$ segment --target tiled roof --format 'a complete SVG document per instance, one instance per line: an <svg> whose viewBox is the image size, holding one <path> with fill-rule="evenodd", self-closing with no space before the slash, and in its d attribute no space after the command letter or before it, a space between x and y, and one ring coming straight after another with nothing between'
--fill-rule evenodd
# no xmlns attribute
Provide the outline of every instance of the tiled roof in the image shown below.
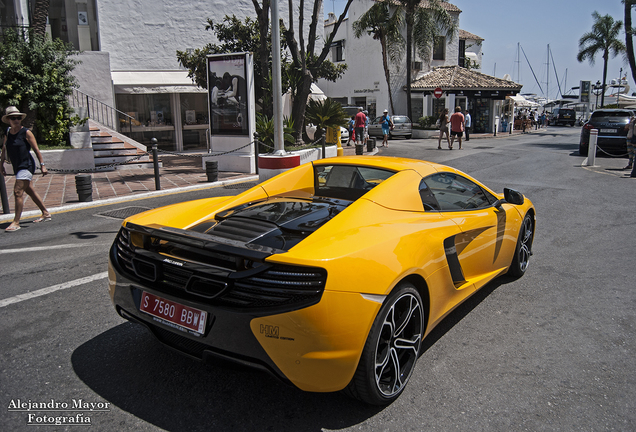
<svg viewBox="0 0 636 432"><path fill-rule="evenodd" d="M445 1L440 1L441 6L447 11L450 12L457 12L461 13L461 10L456 6L452 4ZM422 0L420 4L423 8L427 8L429 3L427 0Z"/></svg>
<svg viewBox="0 0 636 432"><path fill-rule="evenodd" d="M445 1L440 0L439 2L442 7L443 8L448 12L454 12L461 13L462 11L456 6L452 4ZM425 9L429 7L429 1L427 0L423 0L420 2L420 6ZM401 3L397 0L389 0L389 2L394 4L398 4Z"/></svg>
<svg viewBox="0 0 636 432"><path fill-rule="evenodd" d="M464 30L460 29L459 30L458 36L460 40L467 40L484 41L484 39L476 35Z"/></svg>
<svg viewBox="0 0 636 432"><path fill-rule="evenodd" d="M456 66L444 66L435 68L412 83L411 90L433 90L438 87L444 90L510 90L521 91L522 85L511 81L491 76L455 65Z"/></svg>

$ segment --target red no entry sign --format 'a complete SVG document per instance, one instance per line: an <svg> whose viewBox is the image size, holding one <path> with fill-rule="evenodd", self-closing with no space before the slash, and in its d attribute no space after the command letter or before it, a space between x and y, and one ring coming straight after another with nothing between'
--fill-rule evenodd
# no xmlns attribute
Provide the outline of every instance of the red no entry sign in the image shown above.
<svg viewBox="0 0 636 432"><path fill-rule="evenodd" d="M439 87L434 90L434 96L439 99L442 95L443 94L443 90Z"/></svg>

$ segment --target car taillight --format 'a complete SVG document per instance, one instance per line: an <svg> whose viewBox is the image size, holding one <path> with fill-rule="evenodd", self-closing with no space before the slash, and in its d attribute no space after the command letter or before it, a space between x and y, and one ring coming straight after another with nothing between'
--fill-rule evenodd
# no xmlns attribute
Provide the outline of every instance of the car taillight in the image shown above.
<svg viewBox="0 0 636 432"><path fill-rule="evenodd" d="M584 129L589 130L594 129L594 126L588 123L586 123L583 127Z"/></svg>

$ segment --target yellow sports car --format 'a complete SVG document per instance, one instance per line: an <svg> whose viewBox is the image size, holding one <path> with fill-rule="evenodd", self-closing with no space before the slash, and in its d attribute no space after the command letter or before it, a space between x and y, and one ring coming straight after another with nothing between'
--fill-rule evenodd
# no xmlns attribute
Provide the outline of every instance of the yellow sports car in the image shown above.
<svg viewBox="0 0 636 432"><path fill-rule="evenodd" d="M429 162L399 158L355 156L325 159L291 169L236 196L197 200L148 211L125 220L109 254L109 291L116 310L124 318L145 325L162 343L196 358L218 357L261 368L307 392L343 391L370 404L388 404L402 393L413 371L423 338L452 310L492 279L505 273L518 277L525 273L531 253L535 224L535 208L521 193L508 189L499 195L457 169Z"/></svg>

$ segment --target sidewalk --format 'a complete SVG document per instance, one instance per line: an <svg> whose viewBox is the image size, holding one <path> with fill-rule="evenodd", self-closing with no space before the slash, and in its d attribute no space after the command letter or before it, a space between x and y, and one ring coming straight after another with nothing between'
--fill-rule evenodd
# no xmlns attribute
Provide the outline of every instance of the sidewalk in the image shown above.
<svg viewBox="0 0 636 432"><path fill-rule="evenodd" d="M154 170L150 168L131 168L119 170L96 172L91 173L93 186L92 193L93 203L114 198L124 198L156 191L155 186ZM192 154L182 156L162 155L161 160L164 166L160 169L160 183L162 191L173 191L185 188L209 187L215 184L208 182L206 173L202 166L201 156L208 154L204 152L196 157ZM75 173L56 173L52 170L49 175L43 176L37 171L31 184L43 200L46 207L54 213L65 208L86 203L80 203L76 190L75 179ZM15 203L13 193L15 176L6 176L5 180L10 210L9 214L0 214L0 223L12 220ZM256 181L258 177L252 174L218 171L218 182L237 181ZM26 219L40 214L39 209L26 194L22 218ZM355 155L355 146L344 146L344 155Z"/></svg>

